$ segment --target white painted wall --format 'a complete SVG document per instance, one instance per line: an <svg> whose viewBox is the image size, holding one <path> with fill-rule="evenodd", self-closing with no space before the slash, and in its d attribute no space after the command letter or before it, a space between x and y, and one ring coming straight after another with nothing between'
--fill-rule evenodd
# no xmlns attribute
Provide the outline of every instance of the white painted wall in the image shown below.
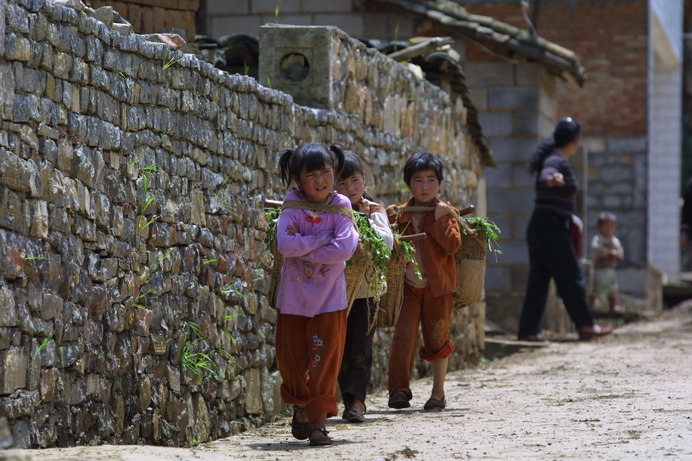
<svg viewBox="0 0 692 461"><path fill-rule="evenodd" d="M682 38L683 0L649 0L649 33L648 124L649 152L648 163L648 261L666 274L670 280L678 280L680 275L680 266L678 224L680 219L678 206L681 159L682 81Z"/></svg>

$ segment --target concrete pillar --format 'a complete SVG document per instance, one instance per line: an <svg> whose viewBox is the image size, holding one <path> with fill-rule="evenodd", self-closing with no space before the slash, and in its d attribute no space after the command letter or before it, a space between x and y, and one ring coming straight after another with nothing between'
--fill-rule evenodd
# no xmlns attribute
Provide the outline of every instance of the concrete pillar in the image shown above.
<svg viewBox="0 0 692 461"><path fill-rule="evenodd" d="M338 38L338 29L331 26L296 26L268 24L260 27L259 42L260 51L259 64L259 77L261 85L291 94L297 104L324 109L333 109L334 100L331 86L332 66L338 61L332 58L331 52Z"/></svg>

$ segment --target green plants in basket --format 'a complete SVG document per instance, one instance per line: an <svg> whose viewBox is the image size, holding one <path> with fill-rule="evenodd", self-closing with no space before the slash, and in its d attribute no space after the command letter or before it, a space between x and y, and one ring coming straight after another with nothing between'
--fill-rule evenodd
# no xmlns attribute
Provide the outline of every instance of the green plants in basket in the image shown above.
<svg viewBox="0 0 692 461"><path fill-rule="evenodd" d="M489 252L494 254L497 261L497 256L502 254L498 241L501 231L497 224L486 217L469 217L467 218L462 218L468 226L462 226L462 233L466 234L470 231L466 229L469 228L482 236L487 243L487 248Z"/></svg>
<svg viewBox="0 0 692 461"><path fill-rule="evenodd" d="M370 224L369 220L366 215L358 212L354 212L354 221L360 235L360 239L363 246L372 259L372 266L373 272L368 281L372 289L377 289L380 284L386 281L386 272L388 267L391 251L384 242L383 239Z"/></svg>

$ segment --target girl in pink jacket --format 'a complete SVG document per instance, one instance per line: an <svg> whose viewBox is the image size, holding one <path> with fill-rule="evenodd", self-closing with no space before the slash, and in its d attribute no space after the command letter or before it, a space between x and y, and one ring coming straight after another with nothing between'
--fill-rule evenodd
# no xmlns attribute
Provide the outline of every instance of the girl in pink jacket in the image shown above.
<svg viewBox="0 0 692 461"><path fill-rule="evenodd" d="M307 143L281 154L280 167L283 180L289 185L292 180L298 186L285 197L283 209L277 224L276 234L278 250L284 258L276 305L278 310L276 348L278 364L282 378L281 395L285 403L294 405L292 435L300 440L309 439L311 445L330 445L332 441L326 430L326 418L338 415L336 384L343 353L347 321L347 301L344 269L357 247L359 236L352 219L350 200L334 191L335 177L344 165L344 152L337 146L328 147L315 143Z"/></svg>

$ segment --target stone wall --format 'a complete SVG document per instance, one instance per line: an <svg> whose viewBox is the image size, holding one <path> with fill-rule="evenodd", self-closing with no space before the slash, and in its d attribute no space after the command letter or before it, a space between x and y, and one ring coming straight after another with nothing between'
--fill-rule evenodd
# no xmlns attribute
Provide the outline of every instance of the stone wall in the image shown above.
<svg viewBox="0 0 692 461"><path fill-rule="evenodd" d="M430 113L439 123L420 125L420 136L413 141L352 114L297 106L286 93L262 87L252 78L220 72L207 63L134 36L122 36L87 15L45 0L11 0L0 5L0 106L0 415L8 419L16 447L40 447L106 443L184 445L225 436L270 419L282 406L277 395L278 376L273 349L275 313L267 301L271 255L264 248L264 198L281 198L286 191L277 176L278 151L304 141L341 142L367 158L368 169L377 177L376 197L386 204L404 200L400 168L406 158L418 149L439 152L448 166L445 197L458 204L470 200L479 174L478 154L457 115L464 108L399 65L383 77L394 88L420 88ZM451 360L452 369L479 361L483 345L483 304L455 314L454 338L459 351ZM403 126L409 105L392 93L374 108ZM381 388L386 351L391 332L383 329L377 334L377 366L372 388ZM450 131L440 144L436 132L442 127ZM387 58L368 53L370 63ZM348 48L365 55L354 41ZM420 363L416 367L419 374L428 372Z"/></svg>

